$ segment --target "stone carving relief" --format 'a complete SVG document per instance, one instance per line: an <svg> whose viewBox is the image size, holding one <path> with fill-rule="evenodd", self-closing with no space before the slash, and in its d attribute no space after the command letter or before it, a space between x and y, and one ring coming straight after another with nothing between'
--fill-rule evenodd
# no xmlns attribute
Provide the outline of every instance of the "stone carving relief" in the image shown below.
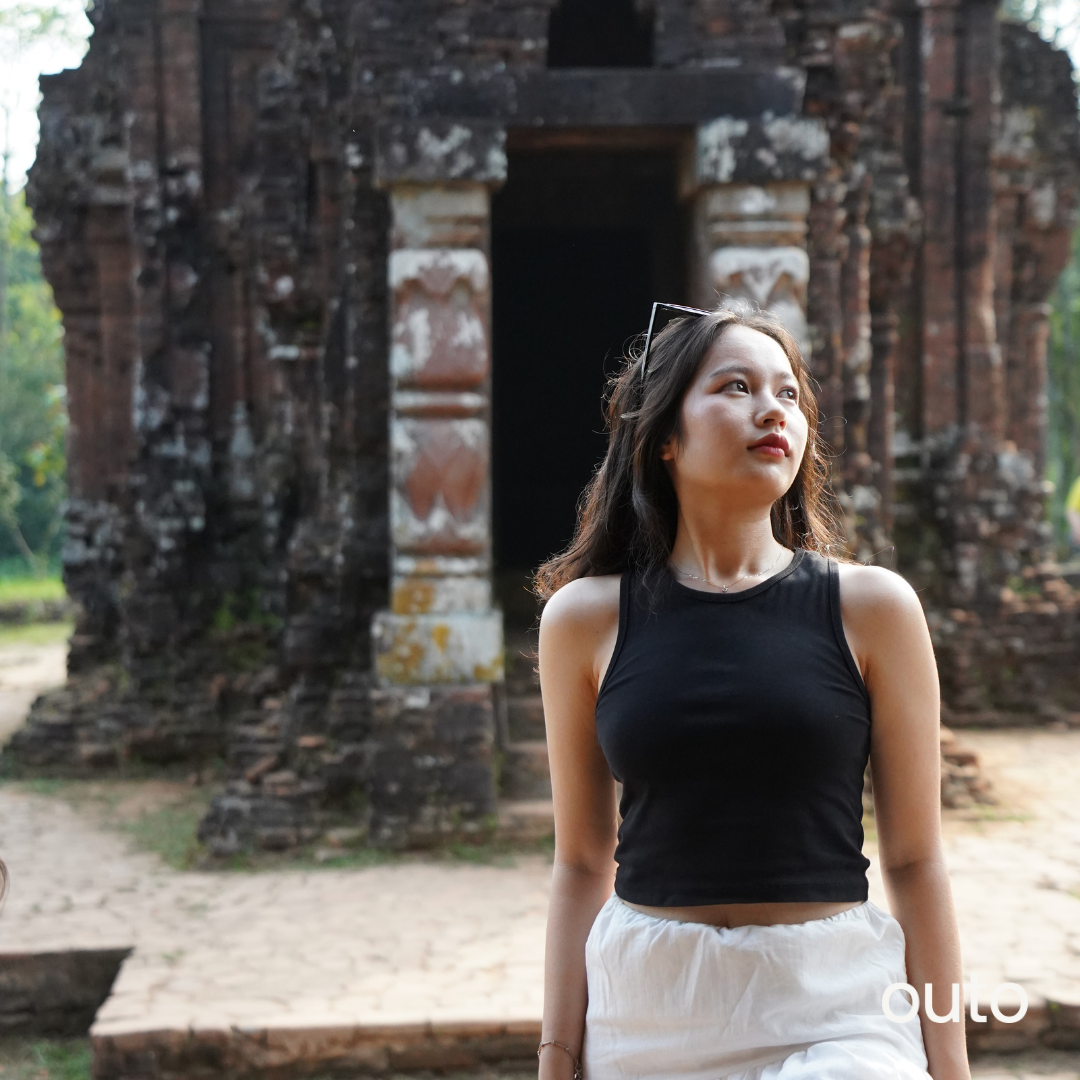
<svg viewBox="0 0 1080 1080"><path fill-rule="evenodd" d="M807 323L805 314L807 289L809 278L809 258L804 248L792 246L771 247L725 246L713 252L709 260L711 286L722 296L743 297L776 314L796 338L805 352L809 348Z"/></svg>
<svg viewBox="0 0 1080 1080"><path fill-rule="evenodd" d="M393 527L395 548L401 552L460 554L483 552L487 534L487 480L489 456L489 434L486 422L478 418L422 419L400 417L393 422Z"/></svg>
<svg viewBox="0 0 1080 1080"><path fill-rule="evenodd" d="M397 385L429 388L474 386L482 382L488 371L490 354L486 324L486 312L489 294L489 274L486 256L478 249L405 249L391 253L389 275L394 297L394 313L390 362L392 377Z"/></svg>

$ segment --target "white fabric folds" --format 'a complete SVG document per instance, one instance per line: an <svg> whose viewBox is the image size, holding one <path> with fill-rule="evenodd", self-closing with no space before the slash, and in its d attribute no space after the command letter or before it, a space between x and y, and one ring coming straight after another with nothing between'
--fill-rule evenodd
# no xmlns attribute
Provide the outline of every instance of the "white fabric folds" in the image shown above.
<svg viewBox="0 0 1080 1080"><path fill-rule="evenodd" d="M613 895L599 912L586 943L588 1002L582 1058L585 1080L905 1080L930 1080L918 1015L901 1025L883 1013L881 996L889 984L906 981L904 930L892 915L868 901L835 915L802 923L728 928L663 919L639 912ZM911 1006L903 991L894 991L889 1003L895 1015L905 1016Z"/></svg>

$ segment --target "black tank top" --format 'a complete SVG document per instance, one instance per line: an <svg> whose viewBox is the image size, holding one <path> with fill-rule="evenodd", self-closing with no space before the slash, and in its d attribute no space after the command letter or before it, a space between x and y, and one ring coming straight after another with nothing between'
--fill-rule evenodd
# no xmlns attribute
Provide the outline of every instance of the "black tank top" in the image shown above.
<svg viewBox="0 0 1080 1080"><path fill-rule="evenodd" d="M788 901L860 901L868 899L867 860L862 853L862 788L870 741L870 700L842 629L837 562L800 548L786 569L747 590L726 594L694 590L668 577L652 611L634 573L622 575L617 642L596 701L597 736L615 778L623 784L615 890L620 899L651 906Z"/></svg>

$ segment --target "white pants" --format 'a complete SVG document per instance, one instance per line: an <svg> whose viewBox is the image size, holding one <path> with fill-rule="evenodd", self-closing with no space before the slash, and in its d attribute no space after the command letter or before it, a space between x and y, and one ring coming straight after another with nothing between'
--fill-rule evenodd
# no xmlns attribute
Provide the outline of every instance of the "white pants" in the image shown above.
<svg viewBox="0 0 1080 1080"><path fill-rule="evenodd" d="M751 925L729 928L674 921L640 913L613 895L599 912L586 943L588 1002L582 1057L585 1080L907 1080L930 1080L918 1014L902 1025L883 1014L882 995L888 984L906 981L904 932L895 918L869 901L832 916L795 924ZM911 1006L904 992L894 991L890 1003L894 1015L905 1016Z"/></svg>

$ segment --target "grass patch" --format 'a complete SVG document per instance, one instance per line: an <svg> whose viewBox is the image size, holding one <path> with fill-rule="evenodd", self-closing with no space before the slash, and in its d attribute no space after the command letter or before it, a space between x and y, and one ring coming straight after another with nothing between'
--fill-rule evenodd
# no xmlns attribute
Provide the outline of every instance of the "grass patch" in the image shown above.
<svg viewBox="0 0 1080 1080"><path fill-rule="evenodd" d="M137 850L154 853L175 870L201 869L227 872L353 870L410 862L462 863L512 868L519 857L543 856L550 861L555 853L553 836L531 841L514 841L495 838L449 841L437 847L397 851L357 844L334 849L321 840L282 852L244 851L228 857L213 857L197 839L197 829L220 785L212 782L196 786L184 779L146 779L128 778L97 780L46 778L15 778L3 782L13 790L62 800L104 827L125 834Z"/></svg>
<svg viewBox="0 0 1080 1080"><path fill-rule="evenodd" d="M496 839L474 844L461 842L452 844L438 854L445 861L461 862L504 867L513 867L516 863L516 856L542 855L553 859L555 849L554 835L531 841L512 841Z"/></svg>
<svg viewBox="0 0 1080 1080"><path fill-rule="evenodd" d="M230 870L253 871L264 869L288 870L292 869L359 870L408 861L417 857L412 853L403 853L363 846L349 848L331 849L310 845L289 851L277 853L252 852L233 856L225 862L225 868Z"/></svg>
<svg viewBox="0 0 1080 1080"><path fill-rule="evenodd" d="M338 849L328 848L316 843L281 852L246 851L227 857L205 856L198 864L201 869L215 869L227 872L245 872L301 870L358 870L387 865L422 862L457 863L512 868L517 865L517 858L540 855L552 860L554 852L554 837L548 837L534 841L491 840L482 842L451 842L437 847L399 851L360 845Z"/></svg>
<svg viewBox="0 0 1080 1080"><path fill-rule="evenodd" d="M209 805L213 792L210 785L195 786L179 780L92 780L31 778L7 781L12 789L38 795L59 798L81 812L87 812L99 824L127 835L136 849L156 854L169 866L179 870L190 869L200 864L206 853L196 836L196 830Z"/></svg>
<svg viewBox="0 0 1080 1080"><path fill-rule="evenodd" d="M196 837L197 828L209 805L210 795L203 789L193 789L197 794L190 799L143 813L133 821L121 825L139 849L155 853L168 865L176 869L189 869L196 865L206 853Z"/></svg>
<svg viewBox="0 0 1080 1080"><path fill-rule="evenodd" d="M0 578L0 605L24 603L36 601L58 601L66 598L66 590L60 576L28 577Z"/></svg>
<svg viewBox="0 0 1080 1080"><path fill-rule="evenodd" d="M72 633L75 625L70 621L0 625L0 648L26 646L41 646L65 643Z"/></svg>
<svg viewBox="0 0 1080 1080"><path fill-rule="evenodd" d="M92 1053L88 1038L50 1040L6 1037L0 1040L0 1075L5 1080L90 1080Z"/></svg>

